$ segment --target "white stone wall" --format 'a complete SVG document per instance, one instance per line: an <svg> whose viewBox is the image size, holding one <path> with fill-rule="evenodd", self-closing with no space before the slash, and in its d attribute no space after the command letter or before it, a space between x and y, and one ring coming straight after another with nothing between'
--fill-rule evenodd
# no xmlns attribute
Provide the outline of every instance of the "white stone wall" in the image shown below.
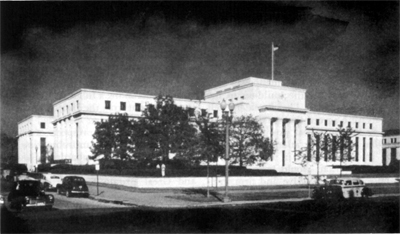
<svg viewBox="0 0 400 234"><path fill-rule="evenodd" d="M54 134L54 128L52 122L54 118L53 116L48 116L32 115L18 123L18 163L22 164L26 164L29 169L33 170L34 166L40 165L40 158L42 153L41 145L41 138L44 138L46 146L49 145L54 147ZM46 151L42 152L46 154Z"/></svg>
<svg viewBox="0 0 400 234"><path fill-rule="evenodd" d="M307 135L313 131L325 131L334 135L341 122L345 128L350 123L351 127L356 130L359 141L359 160L350 163L361 165L382 165L382 119L370 117L307 111L305 104L305 96L306 90L282 86L282 82L251 77L209 89L205 91L205 100L194 100L174 98L176 104L184 107L205 109L213 115L214 111L218 111L218 119L223 115L219 104L224 98L228 104L232 100L236 105L233 116L247 115L252 114L263 124L265 136L271 138L276 143L275 147L276 151L271 162L267 162L263 168L274 169L278 171L295 172L304 170L294 163L294 151L307 146ZM110 114L121 113L126 113L131 117L139 118L147 104L155 104L154 96L94 90L81 89L54 103L54 132L55 142L54 151L55 159L71 159L73 164L85 164L90 163L88 157L91 153L92 138L95 128L94 122L103 119L107 119ZM27 155L22 146L27 145L29 141L25 138L21 137L21 152ZM370 161L370 139L372 139L372 161ZM364 152L362 146L365 137L365 160L363 160ZM121 102L125 103L126 110L121 110ZM106 109L106 101L110 101L110 108ZM21 128L22 130L30 126L24 124ZM140 110L136 110L136 104L140 104ZM322 163L326 166L332 166L332 163Z"/></svg>

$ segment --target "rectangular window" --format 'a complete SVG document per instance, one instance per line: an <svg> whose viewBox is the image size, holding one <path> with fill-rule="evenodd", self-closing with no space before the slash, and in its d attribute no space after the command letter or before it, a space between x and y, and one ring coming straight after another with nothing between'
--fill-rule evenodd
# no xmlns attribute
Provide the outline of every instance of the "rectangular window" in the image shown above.
<svg viewBox="0 0 400 234"><path fill-rule="evenodd" d="M369 140L370 145L369 143L369 159L371 163L373 160L373 140L371 137Z"/></svg>
<svg viewBox="0 0 400 234"><path fill-rule="evenodd" d="M69 108L70 107L66 106L66 114L70 113L69 112Z"/></svg>
<svg viewBox="0 0 400 234"><path fill-rule="evenodd" d="M355 148L356 146L355 153L357 155L355 155L357 163L359 160L359 153L358 149L359 141L358 143L359 139L360 138L356 137Z"/></svg>
<svg viewBox="0 0 400 234"><path fill-rule="evenodd" d="M358 122L356 122L356 126L354 127L358 128Z"/></svg>
<svg viewBox="0 0 400 234"><path fill-rule="evenodd" d="M105 103L105 109L110 109L111 105L111 102L108 100L106 100Z"/></svg>
<svg viewBox="0 0 400 234"><path fill-rule="evenodd" d="M244 96L241 96L241 99L244 100Z"/></svg>
<svg viewBox="0 0 400 234"><path fill-rule="evenodd" d="M348 144L348 149L346 150L348 150L347 154L348 158L347 158L349 162L352 160L351 154L352 152L352 139L348 139L349 143Z"/></svg>
<svg viewBox="0 0 400 234"><path fill-rule="evenodd" d="M310 125L311 123L311 119L309 117L307 120L307 124Z"/></svg>
<svg viewBox="0 0 400 234"><path fill-rule="evenodd" d="M77 111L79 108L79 101L77 99L76 104Z"/></svg>
<svg viewBox="0 0 400 234"><path fill-rule="evenodd" d="M351 127L351 122L348 122L348 127Z"/></svg>
<svg viewBox="0 0 400 234"><path fill-rule="evenodd" d="M218 110L214 110L213 115L216 119L218 116Z"/></svg>
<svg viewBox="0 0 400 234"><path fill-rule="evenodd" d="M319 119L316 119L316 125L319 126Z"/></svg>
<svg viewBox="0 0 400 234"><path fill-rule="evenodd" d="M126 109L126 102L120 102L120 109L121 111L125 111Z"/></svg>
<svg viewBox="0 0 400 234"><path fill-rule="evenodd" d="M387 142L387 140L385 139L383 139L383 144L386 144Z"/></svg>
<svg viewBox="0 0 400 234"><path fill-rule="evenodd" d="M201 113L202 117L206 117L207 115L207 110L205 109L201 109Z"/></svg>
<svg viewBox="0 0 400 234"><path fill-rule="evenodd" d="M363 123L363 129L365 129L365 123Z"/></svg>
<svg viewBox="0 0 400 234"><path fill-rule="evenodd" d="M141 110L141 104L140 103L136 103L135 106L135 110L136 112L140 112Z"/></svg>
<svg viewBox="0 0 400 234"><path fill-rule="evenodd" d="M324 161L328 161L328 156L329 158L328 151L328 135L324 135Z"/></svg>
<svg viewBox="0 0 400 234"><path fill-rule="evenodd" d="M45 122L41 122L40 125L41 129L45 129Z"/></svg>
<svg viewBox="0 0 400 234"><path fill-rule="evenodd" d="M283 150L282 153L282 166L285 166L285 150Z"/></svg>
<svg viewBox="0 0 400 234"><path fill-rule="evenodd" d="M340 162L343 162L344 158L344 138L342 137L340 137Z"/></svg>
<svg viewBox="0 0 400 234"><path fill-rule="evenodd" d="M76 157L78 160L79 152L79 126L77 122L76 124Z"/></svg>
<svg viewBox="0 0 400 234"><path fill-rule="evenodd" d="M319 162L320 160L320 136L318 135L314 136L316 137L316 161Z"/></svg>
<svg viewBox="0 0 400 234"><path fill-rule="evenodd" d="M343 121L340 121L340 123L339 127L343 127Z"/></svg>
<svg viewBox="0 0 400 234"><path fill-rule="evenodd" d="M282 145L285 145L286 141L286 123L284 119L282 122Z"/></svg>
<svg viewBox="0 0 400 234"><path fill-rule="evenodd" d="M332 124L332 126L335 127L335 121L333 119Z"/></svg>
<svg viewBox="0 0 400 234"><path fill-rule="evenodd" d="M329 125L328 124L328 120L325 120L325 126Z"/></svg>
<svg viewBox="0 0 400 234"><path fill-rule="evenodd" d="M62 106L62 116L64 116L64 108Z"/></svg>
<svg viewBox="0 0 400 234"><path fill-rule="evenodd" d="M237 99L239 98L235 98L235 101L239 100Z"/></svg>
<svg viewBox="0 0 400 234"><path fill-rule="evenodd" d="M61 116L59 114L59 110L57 110L57 117Z"/></svg>
<svg viewBox="0 0 400 234"><path fill-rule="evenodd" d="M366 143L366 139L367 138L363 137L363 162L365 162L365 153L366 147L365 149Z"/></svg>
<svg viewBox="0 0 400 234"><path fill-rule="evenodd" d="M394 143L397 143L397 138L394 138Z"/></svg>
<svg viewBox="0 0 400 234"><path fill-rule="evenodd" d="M310 134L306 135L308 136L307 141L307 161L311 161L311 136Z"/></svg>
<svg viewBox="0 0 400 234"><path fill-rule="evenodd" d="M71 103L71 112L73 112L73 103Z"/></svg>
<svg viewBox="0 0 400 234"><path fill-rule="evenodd" d="M336 150L337 152L336 145L337 145L336 142L336 136L332 136L332 161L334 161L335 163L336 159Z"/></svg>
<svg viewBox="0 0 400 234"><path fill-rule="evenodd" d="M36 163L39 163L44 164L46 161L46 138L40 138L40 154L39 152L40 158L35 159L38 160L40 161Z"/></svg>
<svg viewBox="0 0 400 234"><path fill-rule="evenodd" d="M373 124L371 122L370 127L371 130L373 128Z"/></svg>

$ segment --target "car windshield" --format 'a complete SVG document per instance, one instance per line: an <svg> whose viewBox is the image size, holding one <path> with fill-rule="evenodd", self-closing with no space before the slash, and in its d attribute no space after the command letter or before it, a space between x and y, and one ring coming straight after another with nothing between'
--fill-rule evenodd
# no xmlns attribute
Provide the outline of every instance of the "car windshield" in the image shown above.
<svg viewBox="0 0 400 234"><path fill-rule="evenodd" d="M16 184L15 190L23 192L40 192L40 183L36 181L23 181L25 182L20 182Z"/></svg>
<svg viewBox="0 0 400 234"><path fill-rule="evenodd" d="M60 179L60 177L56 176L52 176L49 178L54 179Z"/></svg>
<svg viewBox="0 0 400 234"><path fill-rule="evenodd" d="M330 183L332 185L337 184L341 185L339 184L344 184L344 181L342 180L331 180Z"/></svg>

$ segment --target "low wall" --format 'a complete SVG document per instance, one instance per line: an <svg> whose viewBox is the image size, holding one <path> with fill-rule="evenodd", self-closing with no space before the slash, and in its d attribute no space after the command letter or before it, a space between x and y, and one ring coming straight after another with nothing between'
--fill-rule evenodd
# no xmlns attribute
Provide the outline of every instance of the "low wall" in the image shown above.
<svg viewBox="0 0 400 234"><path fill-rule="evenodd" d="M138 188L196 188L207 187L207 177L161 177L157 178L151 177L133 177L111 176L99 175L98 178L99 183L112 184ZM308 185L307 177L303 176L264 176L262 177L229 177L228 185L233 187L238 186L266 186L289 185ZM397 177L383 177L381 178L361 178L366 183L398 183ZM225 186L225 177L209 177L208 182L210 187L221 187ZM86 181L91 182L97 182L97 175L79 175L85 178ZM310 184L315 184L316 182L314 178ZM66 176L65 174L60 176Z"/></svg>

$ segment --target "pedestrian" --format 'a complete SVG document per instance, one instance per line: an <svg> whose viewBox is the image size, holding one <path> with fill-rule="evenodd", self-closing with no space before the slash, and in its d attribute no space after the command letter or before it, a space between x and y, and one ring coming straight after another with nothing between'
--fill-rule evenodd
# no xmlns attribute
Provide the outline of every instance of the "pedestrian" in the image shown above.
<svg viewBox="0 0 400 234"><path fill-rule="evenodd" d="M165 164L162 164L161 167L161 174L163 178L165 175L165 171L166 167Z"/></svg>

